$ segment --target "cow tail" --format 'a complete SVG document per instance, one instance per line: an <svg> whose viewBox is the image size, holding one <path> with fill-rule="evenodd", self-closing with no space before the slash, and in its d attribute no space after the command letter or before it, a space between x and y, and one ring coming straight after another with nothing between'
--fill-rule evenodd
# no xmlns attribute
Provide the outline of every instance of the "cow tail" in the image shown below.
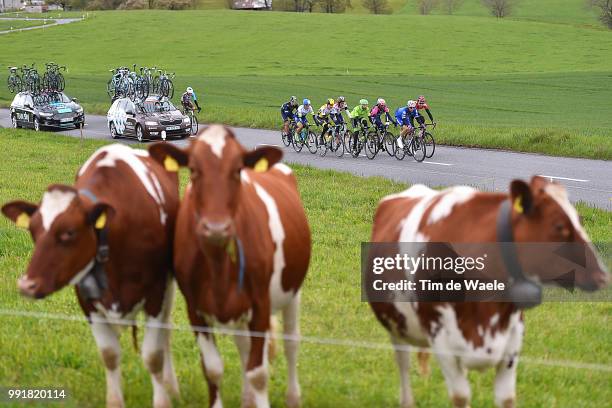
<svg viewBox="0 0 612 408"><path fill-rule="evenodd" d="M429 364L430 353L426 351L418 351L417 353L418 365L418 370L420 375L425 377L429 377L430 373L430 369Z"/></svg>
<svg viewBox="0 0 612 408"><path fill-rule="evenodd" d="M276 337L278 325L278 321L276 316L272 315L270 318L270 333L268 345L268 359L270 363L273 361L276 355Z"/></svg>
<svg viewBox="0 0 612 408"><path fill-rule="evenodd" d="M137 353L139 353L138 343L137 334L137 325L135 324L133 325L132 326L132 340L134 348Z"/></svg>

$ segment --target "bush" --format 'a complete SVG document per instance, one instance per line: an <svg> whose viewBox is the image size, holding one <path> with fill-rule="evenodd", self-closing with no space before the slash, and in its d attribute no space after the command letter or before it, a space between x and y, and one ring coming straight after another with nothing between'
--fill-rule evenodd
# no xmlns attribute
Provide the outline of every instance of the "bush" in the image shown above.
<svg viewBox="0 0 612 408"><path fill-rule="evenodd" d="M127 0L118 7L119 9L132 10L139 10L148 8L148 4L143 0Z"/></svg>
<svg viewBox="0 0 612 408"><path fill-rule="evenodd" d="M192 0L157 0L155 3L155 8L159 9L176 10L182 10L190 8L194 5Z"/></svg>
<svg viewBox="0 0 612 408"><path fill-rule="evenodd" d="M590 6L598 8L600 12L599 20L606 26L610 29L612 29L612 0L587 0Z"/></svg>

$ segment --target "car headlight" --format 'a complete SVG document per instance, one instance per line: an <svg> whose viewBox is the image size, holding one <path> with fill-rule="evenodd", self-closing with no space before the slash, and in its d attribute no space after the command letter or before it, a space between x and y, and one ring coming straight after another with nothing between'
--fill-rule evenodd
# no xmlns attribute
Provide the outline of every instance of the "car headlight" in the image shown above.
<svg viewBox="0 0 612 408"><path fill-rule="evenodd" d="M76 112L76 113L80 114L83 113L83 108L81 107L77 109Z"/></svg>
<svg viewBox="0 0 612 408"><path fill-rule="evenodd" d="M190 119L188 117L184 117L186 118L183 118L183 123L186 124L190 124Z"/></svg>
<svg viewBox="0 0 612 408"><path fill-rule="evenodd" d="M154 127L160 125L158 124L160 123L151 121L147 121L146 120L145 125L149 127Z"/></svg>
<svg viewBox="0 0 612 408"><path fill-rule="evenodd" d="M53 116L53 113L45 112L41 112L38 114L42 117L49 117Z"/></svg>

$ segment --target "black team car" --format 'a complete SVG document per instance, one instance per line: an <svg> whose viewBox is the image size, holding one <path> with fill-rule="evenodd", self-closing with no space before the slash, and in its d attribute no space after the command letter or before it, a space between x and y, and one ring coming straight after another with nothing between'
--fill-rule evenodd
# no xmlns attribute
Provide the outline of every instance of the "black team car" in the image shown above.
<svg viewBox="0 0 612 408"><path fill-rule="evenodd" d="M191 136L191 128L190 119L182 113L166 97L151 96L143 101L134 102L128 98L121 98L114 101L107 114L107 119L110 133L112 138L123 137L130 137L135 138L139 141L155 139L180 138Z"/></svg>
<svg viewBox="0 0 612 408"><path fill-rule="evenodd" d="M85 122L85 117L83 109L77 102L76 99L72 99L62 92L49 92L37 94L33 94L29 92L19 92L13 100L10 106L11 119L13 128L25 127L26 128L32 128L37 131L46 128L64 129L79 128L83 126Z"/></svg>

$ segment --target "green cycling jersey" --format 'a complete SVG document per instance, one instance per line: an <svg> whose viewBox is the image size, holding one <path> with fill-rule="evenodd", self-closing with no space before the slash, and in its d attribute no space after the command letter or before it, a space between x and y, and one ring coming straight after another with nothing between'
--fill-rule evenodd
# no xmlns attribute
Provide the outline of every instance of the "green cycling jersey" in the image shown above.
<svg viewBox="0 0 612 408"><path fill-rule="evenodd" d="M349 117L353 119L361 118L364 119L368 119L369 115L369 109L366 107L362 107L362 105L356 105L353 109L349 114Z"/></svg>

